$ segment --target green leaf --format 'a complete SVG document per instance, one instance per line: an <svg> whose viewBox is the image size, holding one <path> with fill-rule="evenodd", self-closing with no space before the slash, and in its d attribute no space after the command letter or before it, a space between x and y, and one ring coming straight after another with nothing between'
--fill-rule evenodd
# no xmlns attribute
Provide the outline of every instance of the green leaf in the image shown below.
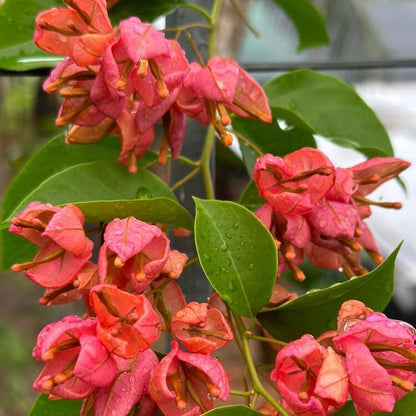
<svg viewBox="0 0 416 416"><path fill-rule="evenodd" d="M120 149L118 139L114 136L107 137L98 143L86 145L69 145L65 144L64 135L59 135L42 146L29 160L19 173L13 180L9 186L4 198L2 208L2 219L7 218L25 196L31 192L36 188L44 181L53 175L69 167L82 163L97 161L99 160L112 162L117 160ZM157 156L153 152L148 152L139 160L138 167L145 167L157 160Z"/></svg>
<svg viewBox="0 0 416 416"><path fill-rule="evenodd" d="M296 27L299 36L298 51L304 50L304 49L328 44L329 39L324 20L318 10L307 0L273 0L276 4L280 6L287 15L292 21Z"/></svg>
<svg viewBox="0 0 416 416"><path fill-rule="evenodd" d="M261 413L255 411L246 406L242 405L230 405L232 406L228 406L220 407L204 413L204 416L252 416L261 415Z"/></svg>
<svg viewBox="0 0 416 416"><path fill-rule="evenodd" d="M276 276L277 262L276 246L271 235L261 222L247 209L236 203L225 201L204 200L196 199L195 238L196 246L201 265L208 279L214 288L233 310L240 315L252 317L268 302Z"/></svg>
<svg viewBox="0 0 416 416"><path fill-rule="evenodd" d="M262 153L270 153L276 156L283 156L289 153L307 146L316 148L316 143L312 134L300 128L296 127L286 130L281 129L277 121L278 115L277 113L272 115L275 121L269 124L253 119L246 119L235 117L232 122L233 129L248 139L259 148ZM240 148L243 154L244 161L248 174L252 177L252 171L258 154L240 139Z"/></svg>
<svg viewBox="0 0 416 416"><path fill-rule="evenodd" d="M82 401L72 400L49 400L47 395L39 395L30 412L28 416L70 416L79 415L81 409Z"/></svg>
<svg viewBox="0 0 416 416"><path fill-rule="evenodd" d="M27 70L44 67L52 67L61 61L62 57L54 56L42 51L32 42L35 24L35 17L41 11L54 7L63 7L63 2L59 0L6 0L0 7L0 69L17 70Z"/></svg>
<svg viewBox="0 0 416 416"><path fill-rule="evenodd" d="M191 229L193 224L192 217L176 200L174 195L166 184L155 175L144 169L139 169L136 175L129 174L126 167L120 165L115 161L100 161L96 162L82 163L67 168L48 177L23 198L8 217L7 221L20 212L32 201L48 202L54 205L59 205L71 203L79 206L85 211L87 221L107 221L117 217L133 215L140 219L152 222L167 222L173 225ZM3 230L2 235L2 257L3 267L7 268L14 263L30 260L38 248L22 239Z"/></svg>
<svg viewBox="0 0 416 416"><path fill-rule="evenodd" d="M352 299L360 300L373 310L382 311L387 305L393 292L394 280L394 262L400 247L400 245L382 264L368 274L360 276L345 282L336 284L324 289L311 291L278 307L259 313L257 317L263 326L277 339L284 341L289 341L299 338L306 333L317 336L330 329L335 329L339 309L343 302Z"/></svg>
<svg viewBox="0 0 416 416"><path fill-rule="evenodd" d="M152 22L158 17L167 15L186 3L185 1L179 0L133 0L135 1L127 0L120 0L121 1L111 9L109 14L113 24L115 24L131 16L137 16L143 21Z"/></svg>
<svg viewBox="0 0 416 416"><path fill-rule="evenodd" d="M189 213L176 201L166 197L159 198L130 200L117 200L105 201L101 200L84 202L75 202L74 205L78 206L84 213L88 222L108 222L117 217L122 218L133 216L143 221L157 223L169 224L183 228L192 229L193 225L193 220Z"/></svg>
<svg viewBox="0 0 416 416"><path fill-rule="evenodd" d="M312 133L321 135L342 146L355 148L367 156L380 156L393 155L393 150L387 132L375 114L364 102L350 85L332 76L309 70L298 70L280 76L267 83L264 88L269 98L269 103L275 116L285 119L289 125L301 128Z"/></svg>

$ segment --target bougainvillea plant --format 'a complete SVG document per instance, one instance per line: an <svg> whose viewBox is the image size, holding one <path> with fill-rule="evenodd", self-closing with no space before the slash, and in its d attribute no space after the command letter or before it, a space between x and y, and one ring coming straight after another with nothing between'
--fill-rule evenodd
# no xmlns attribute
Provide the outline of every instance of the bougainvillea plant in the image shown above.
<svg viewBox="0 0 416 416"><path fill-rule="evenodd" d="M416 331L409 324L389 318L381 312L392 295L395 252L385 261L366 222L373 206L398 209L401 203L374 201L367 196L410 166L408 162L394 157L388 138L379 121L350 87L335 78L310 71L296 71L270 81L264 88L234 60L215 55L215 33L222 1L213 0L211 10L186 2L158 2L160 11L167 13L183 5L203 15L207 22L169 29L177 38L168 38L143 18L153 8L137 1L137 16L109 19L112 14L133 1L64 0L64 4L36 14L34 44L48 53L64 56L42 85L46 92L62 98L56 125L66 126L65 135L43 145L13 182L3 202L3 263L45 289L39 303L48 306L77 302L84 304L83 314L67 316L44 327L38 336L32 357L45 365L32 385L41 395L31 411L31 415L78 414L83 416L210 415L283 415L323 416L354 407L358 416L367 416L410 405L400 399L411 396L416 378ZM215 139L227 147L238 140L251 179L239 202L215 200L210 161ZM316 147L313 134L342 139L372 158L343 169ZM306 265L343 272L344 282L317 291L293 293L287 275L300 283L309 280ZM181 273L198 261L213 290L205 303L185 298L180 285ZM173 192L201 173L207 199L195 199L195 219L178 202ZM197 161L180 155L189 119L208 127ZM220 361L216 353L232 342L241 354L238 381L230 377L226 360ZM190 172L176 183L163 181L147 169L158 163L166 173L178 163L189 166ZM204 59L187 31L198 25L209 33L208 58ZM172 233L195 241L198 257L190 258L169 240ZM253 343L268 345L275 358L270 362L259 363L252 353ZM314 7L305 0L303 6L319 33L322 23ZM189 63L180 42L189 42L199 61ZM155 351L155 341L166 339L164 351ZM277 122L278 118L294 124L283 130Z"/></svg>

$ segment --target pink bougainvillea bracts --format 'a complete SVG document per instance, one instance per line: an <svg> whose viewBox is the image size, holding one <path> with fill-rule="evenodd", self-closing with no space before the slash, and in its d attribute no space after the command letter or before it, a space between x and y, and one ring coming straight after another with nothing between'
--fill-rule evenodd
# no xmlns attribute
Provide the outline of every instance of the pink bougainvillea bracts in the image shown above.
<svg viewBox="0 0 416 416"><path fill-rule="evenodd" d="M341 408L346 402L348 394L348 387L347 374L340 356L335 353L332 348L324 348L310 335L304 335L299 339L288 344L277 354L275 367L271 374L271 379L275 381L284 401L283 403L286 408L295 414L301 414L307 416L327 415L329 411Z"/></svg>
<svg viewBox="0 0 416 416"><path fill-rule="evenodd" d="M102 282L110 283L114 283L122 287L124 282L129 283L136 291L140 292L146 289L153 279L159 276L169 258L170 247L169 246L169 241L162 231L156 226L145 223L133 217L129 217L125 219L114 219L107 227L104 236L105 241L100 250L98 271Z"/></svg>
<svg viewBox="0 0 416 416"><path fill-rule="evenodd" d="M99 321L97 328L97 333L99 338L109 351L123 358L132 358L151 346L158 338L160 334L160 322L151 304L144 295L136 295L123 291L112 285L99 285L94 287L90 293L90 303L96 314Z"/></svg>
<svg viewBox="0 0 416 416"><path fill-rule="evenodd" d="M77 64L81 66L87 66L96 62L103 53L105 49L112 41L116 33L116 28L113 29L107 13L107 6L105 0L64 0L68 7L67 9L56 8L40 13L36 20L36 28L34 36L34 42L41 48L51 53L68 56L72 57Z"/></svg>
<svg viewBox="0 0 416 416"><path fill-rule="evenodd" d="M216 350L221 348L233 339L233 335L229 325L224 315L217 309L208 308L208 304L204 303L190 302L187 306L176 313L172 320L172 329L180 342L191 352L197 352L207 354L211 354Z"/></svg>
<svg viewBox="0 0 416 416"><path fill-rule="evenodd" d="M84 215L80 210L71 204L61 208L51 206L53 205L33 202L21 213L12 219L11 232L21 236L41 247L40 251L32 261L13 265L11 270L16 271L24 270L27 277L39 285L46 288L61 288L74 281L79 272L88 262L92 254L93 242L86 237L83 227Z"/></svg>
<svg viewBox="0 0 416 416"><path fill-rule="evenodd" d="M333 338L334 346L345 354L346 367L349 377L349 390L359 415L363 416L376 411L392 411L395 402L413 389L416 378L415 369L416 351L414 330L408 324L393 320L380 313L364 311L357 316L347 319L343 328L339 328L340 334Z"/></svg>
<svg viewBox="0 0 416 416"><path fill-rule="evenodd" d="M216 56L211 58L206 65L202 66L195 62L190 65L190 70L186 76L183 87L178 99L178 104L181 110L191 117L206 125L212 123L224 144L228 146L232 141L232 137L226 129L231 122L227 109L242 117L249 118L256 118L268 123L272 120L271 113L266 96L259 84L233 60Z"/></svg>
<svg viewBox="0 0 416 416"><path fill-rule="evenodd" d="M175 340L171 344L171 350L152 371L149 386L149 394L165 415L174 416L182 416L199 415L213 408L213 398L219 398L225 401L229 395L230 383L229 376L217 359L205 354L183 352Z"/></svg>
<svg viewBox="0 0 416 416"><path fill-rule="evenodd" d="M40 332L36 346L33 352L34 358L47 364L34 383L34 388L40 392L61 398L74 399L84 398L91 394L95 387L102 387L110 384L116 376L117 372L116 363L109 352L99 340L96 335L97 320L93 318L84 320L76 316L71 315L58 322L49 325Z"/></svg>
<svg viewBox="0 0 416 416"><path fill-rule="evenodd" d="M302 280L306 277L298 266L302 263L305 255L312 264L317 267L343 270L347 277L367 273L360 263L359 253L364 249L378 265L382 260L382 256L370 231L363 220L371 214L370 205L375 205L391 208L401 208L401 203L380 203L369 200L364 196L386 181L397 176L400 172L408 167L408 163L396 158L376 158L350 168L334 168L329 160L318 149L304 148L280 158L268 154L258 159L253 171L253 176L261 196L267 201L255 214L268 228L276 240L276 244L279 249L279 273L289 268L297 280Z"/></svg>

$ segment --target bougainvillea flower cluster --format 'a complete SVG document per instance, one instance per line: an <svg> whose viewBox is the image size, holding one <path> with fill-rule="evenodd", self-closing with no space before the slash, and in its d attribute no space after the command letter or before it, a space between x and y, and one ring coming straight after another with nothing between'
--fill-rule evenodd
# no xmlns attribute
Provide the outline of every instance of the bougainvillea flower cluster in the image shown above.
<svg viewBox="0 0 416 416"><path fill-rule="evenodd" d="M28 277L46 290L40 302L48 305L71 302L84 299L87 314L83 318L72 315L46 326L40 333L32 356L46 365L34 383L34 388L54 399L84 399L82 414L106 415L110 413L122 416L137 408L142 416L154 414L160 409L167 415L198 415L213 407L214 397L224 400L228 397L230 378L218 360L210 355L234 339L228 321L221 311L204 303L191 302L187 306L183 293L175 281L180 275L188 259L186 255L170 248L170 241L160 228L132 217L115 219L106 226L97 264L90 262L94 243L87 238L83 227L84 216L78 208L72 205L60 207L33 201L24 211L13 218L10 231L41 247L34 260L12 266L14 271L24 270ZM171 352L160 361L151 349L163 331L168 331L173 340ZM190 352L181 351L178 341Z"/></svg>
<svg viewBox="0 0 416 416"><path fill-rule="evenodd" d="M307 334L283 347L276 356L275 367L271 374L271 378L276 384L283 399L284 407L295 414L324 416L334 412L345 404L349 395L359 416L369 416L374 412L391 412L397 400L413 390L416 379L415 329L407 323L390 319L383 314L372 310L359 301L352 300L344 303L340 310L338 318L338 329L324 334L316 340L313 336Z"/></svg>
<svg viewBox="0 0 416 416"><path fill-rule="evenodd" d="M135 16L120 22L119 27L112 27L107 11L106 0L65 0L68 8L64 9L58 8L40 13L37 18L34 40L39 47L51 53L63 55L67 58L54 69L44 84L44 88L49 94L59 90L60 96L64 99L56 122L58 126L71 125L66 137L67 143L93 143L110 134L118 134L121 146L119 161L128 165L131 172L136 172L136 160L145 154L153 143L156 123L162 122L163 134L159 155L159 163L166 163L169 148L172 159L178 158L185 134L186 116L192 117L206 125L212 123L224 144L231 145L232 137L225 128L231 123L227 110L247 118L256 118L271 123L271 114L266 96L258 83L233 60L214 56L206 64L188 63L183 50L177 41L165 39L164 34Z"/></svg>
<svg viewBox="0 0 416 416"><path fill-rule="evenodd" d="M394 157L374 158L349 168L335 168L326 156L319 149L303 148L287 155L282 158L268 154L258 159L253 171L253 177L261 197L267 201L255 214L269 229L275 238L279 251L279 273L289 268L298 280L303 280L305 276L298 266L303 261L305 254L311 263L317 267L341 270L349 277L367 272L360 264L360 252L364 249L377 264L381 263L382 256L370 231L363 220L371 215L371 205L397 209L401 207L401 203L378 202L365 198L369 193L388 180L396 177L411 164L405 161Z"/></svg>

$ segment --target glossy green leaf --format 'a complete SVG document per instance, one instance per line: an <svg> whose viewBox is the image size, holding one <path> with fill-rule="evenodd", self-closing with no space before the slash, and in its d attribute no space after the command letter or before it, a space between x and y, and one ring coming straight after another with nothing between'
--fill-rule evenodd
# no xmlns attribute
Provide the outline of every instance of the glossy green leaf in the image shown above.
<svg viewBox="0 0 416 416"><path fill-rule="evenodd" d="M121 1L110 10L110 17L114 25L118 23L118 22L131 16L137 16L143 21L151 22L160 16L164 16L172 12L179 7L187 3L181 0L133 0L135 1L127 0L119 0Z"/></svg>
<svg viewBox="0 0 416 416"><path fill-rule="evenodd" d="M285 119L290 126L296 126L312 133L321 135L342 146L354 148L368 156L379 156L394 155L387 132L373 111L368 107L351 86L335 77L310 70L298 70L280 76L267 83L264 88L269 98L269 103L275 116Z"/></svg>
<svg viewBox="0 0 416 416"><path fill-rule="evenodd" d="M2 219L7 218L12 212L23 198L37 187L44 181L53 175L67 168L78 164L97 161L99 160L113 162L117 160L120 149L118 140L115 136L107 137L98 143L86 145L69 145L65 144L64 135L59 135L42 146L30 159L10 184L3 200L2 211ZM157 156L153 152L148 152L138 163L138 167L145 167L157 160Z"/></svg>
<svg viewBox="0 0 416 416"><path fill-rule="evenodd" d="M329 40L324 20L321 14L309 0L273 0L276 4L280 6L287 15L292 21L296 27L299 37L298 52L307 48L320 46L328 44Z"/></svg>
<svg viewBox="0 0 416 416"><path fill-rule="evenodd" d="M246 119L235 117L232 123L233 129L251 141L263 154L270 153L276 156L282 156L299 149L307 146L312 147L316 147L315 139L311 133L297 127L293 127L287 130L282 130L276 120L279 114L275 113L273 117L275 121L269 124L253 119ZM243 154L244 162L248 173L251 178L253 168L256 160L259 155L250 147L240 140L240 148Z"/></svg>
<svg viewBox="0 0 416 416"><path fill-rule="evenodd" d="M72 400L49 400L47 395L39 395L30 412L28 416L72 416L79 415L81 409L82 401Z"/></svg>
<svg viewBox="0 0 416 416"><path fill-rule="evenodd" d="M306 333L318 336L327 330L336 328L336 321L339 309L344 301L352 299L360 300L373 310L381 311L387 306L393 292L394 282L394 264L400 245L382 264L368 274L360 276L345 282L336 284L324 289L311 291L278 307L259 313L257 317L263 326L277 339L284 341L289 341L299 338Z"/></svg>
<svg viewBox="0 0 416 416"><path fill-rule="evenodd" d="M98 161L71 166L47 178L22 199L7 219L8 221L15 215L21 211L32 201L48 202L54 205L59 205L71 203L78 205L86 212L87 221L108 221L115 217L133 215L140 219L152 222L167 222L173 225L191 229L193 224L192 217L176 200L174 195L164 182L150 172L144 169L138 169L137 175L131 175L124 166L119 165L116 161ZM37 248L24 240L3 230L2 235L2 257L3 267L7 268L14 263L29 260Z"/></svg>
<svg viewBox="0 0 416 416"><path fill-rule="evenodd" d="M28 70L43 67L53 67L63 58L41 51L32 41L36 15L41 11L54 7L63 7L63 2L59 0L6 0L0 7L0 69L19 70Z"/></svg>
<svg viewBox="0 0 416 416"><path fill-rule="evenodd" d="M87 222L108 222L117 217L122 218L133 216L143 221L166 224L192 229L193 225L192 216L176 201L166 197L156 198L149 199L121 200L102 201L102 200L73 203L82 210L86 217Z"/></svg>
<svg viewBox="0 0 416 416"><path fill-rule="evenodd" d="M258 412L253 410L246 406L240 405L233 405L229 406L219 407L217 408L212 410L205 413L204 412L204 416L253 416L260 415L262 414Z"/></svg>
<svg viewBox="0 0 416 416"><path fill-rule="evenodd" d="M252 213L242 206L234 202L196 199L195 238L196 246L201 265L208 279L214 288L235 312L244 316L253 317L269 300L276 275L277 261L276 247L273 238L265 227Z"/></svg>

